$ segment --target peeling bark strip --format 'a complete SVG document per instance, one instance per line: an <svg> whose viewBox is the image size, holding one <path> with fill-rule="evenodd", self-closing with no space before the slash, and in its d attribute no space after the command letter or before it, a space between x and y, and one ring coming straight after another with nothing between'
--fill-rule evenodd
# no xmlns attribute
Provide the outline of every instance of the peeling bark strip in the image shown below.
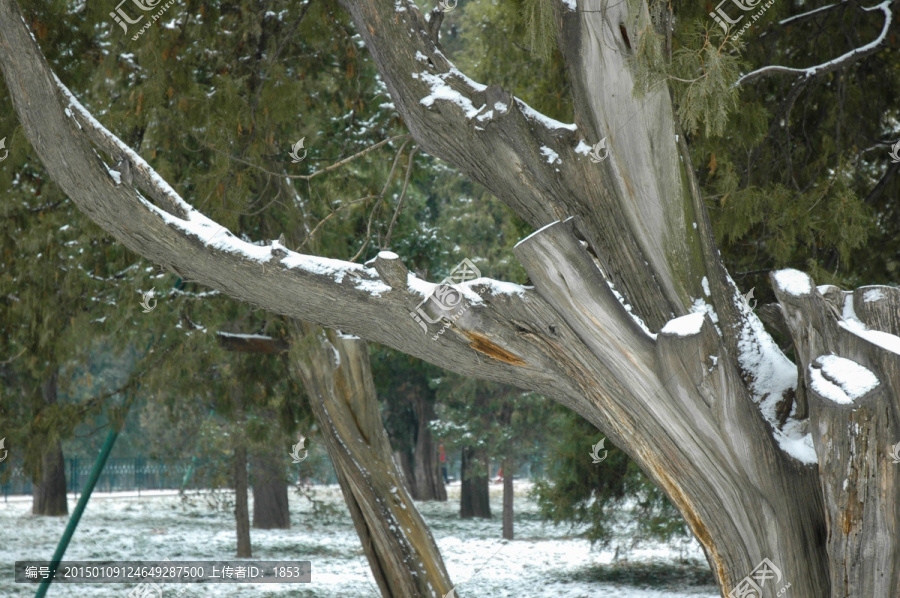
<svg viewBox="0 0 900 598"><path fill-rule="evenodd" d="M20 122L51 177L84 213L134 251L189 278L276 313L349 332L469 376L506 383L549 396L588 419L628 453L671 498L702 545L725 597L764 559L770 559L791 583L790 598L898 598L900 493L887 449L900 439L897 406L900 344L895 316L897 291L867 288L848 295L833 287L820 294L804 274L778 274L773 283L800 363L790 364L744 301L721 263L683 136L678 135L668 94L662 89L636 101L620 24L631 41L650 20L645 3L634 16L614 0L580 0L577 12L555 2L559 44L572 80L575 124L560 123L541 115L497 86L476 84L459 72L442 53L415 3L404 0L343 0L417 144L481 183L538 230L515 249L535 286L524 287L483 279L459 285L472 292L471 306L435 341L423 342L421 327L409 315L436 287L409 274L397 255L382 253L371 268L243 242L189 206L140 157L100 125L68 92L58 86L13 0L0 0L0 63ZM382 592L405 596L424 591L424 579L440 595L450 589L439 560L410 503L371 406L348 391L372 386L347 340L319 332L310 327L301 333L312 345L295 356L323 427L350 508ZM134 187L116 183L92 147L130 163ZM581 144L608 136L610 156L594 165ZM865 390L844 373L869 371L879 384ZM419 534L415 542L383 526L389 517ZM382 472L369 477L359 464L368 460L360 451L370 451ZM363 442L340 444L343 436L363 438ZM390 489L379 484L387 476L395 480ZM559 157L548 164L545 148Z"/></svg>
<svg viewBox="0 0 900 598"><path fill-rule="evenodd" d="M451 590L452 585L434 539L407 491L404 476L393 459L389 440L381 422L366 342L305 323L294 322L295 335L290 354L292 364L301 378L355 525L379 588L385 598L431 598L444 595Z"/></svg>

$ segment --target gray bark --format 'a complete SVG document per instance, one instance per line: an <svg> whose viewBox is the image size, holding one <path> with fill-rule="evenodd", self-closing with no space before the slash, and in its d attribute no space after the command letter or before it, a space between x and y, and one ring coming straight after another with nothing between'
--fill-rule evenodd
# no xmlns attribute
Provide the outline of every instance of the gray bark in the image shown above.
<svg viewBox="0 0 900 598"><path fill-rule="evenodd" d="M407 489L414 500L420 500L416 493L416 487L415 478L408 453L398 450L394 452L394 460L397 466L403 475L402 476L407 485Z"/></svg>
<svg viewBox="0 0 900 598"><path fill-rule="evenodd" d="M897 439L897 330L889 301L852 299L860 321L891 339L881 344L847 331L839 290L794 295L775 289L798 356L799 385L764 396L758 388L764 373L747 358L776 352L756 315L746 308L720 260L684 140L673 121L671 100L663 88L635 100L625 40L650 23L645 4L635 21L626 12L629 3L579 0L576 12L556 2L559 44L573 84L575 127L565 127L539 116L498 86L479 87L459 76L437 46L435 30L411 2L391 0L343 0L406 125L421 148L449 162L486 187L539 231L520 243L515 252L535 285L510 292L486 279L463 285L481 296L464 300L466 312L433 342L409 315L424 298L424 283L411 278L400 259L382 253L369 267L299 257L274 246L265 251L232 239L232 250L214 250L205 244L203 232L185 224L206 221L154 175L151 167L62 94L12 0L0 0L0 63L24 131L53 179L89 217L135 252L234 297L281 314L356 334L461 373L542 393L581 414L630 455L673 501L703 547L724 597L765 558L778 565L792 598L894 598L898 595L897 486L885 452ZM807 389L829 351L867 367L881 383L848 408ZM818 463L798 462L779 441L785 424L766 421L760 404L771 401L793 426L811 431ZM139 198L132 187L116 186L92 151L93 145L109 155L126 154L135 184L156 207ZM485 118L469 118L456 102L436 99L429 107L421 102L438 80L454 89ZM689 313L699 299L714 313L686 333L662 332L663 324ZM611 157L596 165L574 149L580 141L590 145L607 136ZM362 476L348 456L345 484ZM548 164L541 146L558 153L559 162ZM645 333L632 315L638 316L656 336ZM354 517L364 522L366 513L361 506ZM433 316L457 314L434 308Z"/></svg>

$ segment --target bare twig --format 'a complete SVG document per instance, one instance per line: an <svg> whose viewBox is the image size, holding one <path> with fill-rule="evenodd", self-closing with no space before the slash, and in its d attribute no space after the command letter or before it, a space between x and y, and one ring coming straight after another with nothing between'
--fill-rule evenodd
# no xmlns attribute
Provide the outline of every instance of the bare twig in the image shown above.
<svg viewBox="0 0 900 598"><path fill-rule="evenodd" d="M399 149L396 155L384 186L376 201L375 205L370 213L367 225L367 231L365 240L359 250L350 261L354 262L360 257L367 247L371 237L371 228L374 216L380 206L393 178L398 163L403 151L411 139L408 138Z"/></svg>
<svg viewBox="0 0 900 598"><path fill-rule="evenodd" d="M418 147L414 147L410 152L408 164L403 187L401 193L398 203L390 223L382 248L385 249L390 249L390 241L393 229L403 205L412 170L415 155L418 150Z"/></svg>
<svg viewBox="0 0 900 598"><path fill-rule="evenodd" d="M283 173L277 173L269 170L257 164L229 154L218 149L211 145L207 145L208 148L231 159L273 176L284 177L289 179L308 180L336 169L392 141L400 139L410 140L409 134L394 136L377 143L354 154L327 167L307 175L291 175Z"/></svg>

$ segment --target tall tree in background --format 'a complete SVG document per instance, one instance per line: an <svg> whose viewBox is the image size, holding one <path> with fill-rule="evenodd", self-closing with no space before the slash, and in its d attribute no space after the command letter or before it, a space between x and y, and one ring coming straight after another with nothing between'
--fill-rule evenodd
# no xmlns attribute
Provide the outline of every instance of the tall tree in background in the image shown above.
<svg viewBox="0 0 900 598"><path fill-rule="evenodd" d="M491 463L499 465L503 481L503 498L502 529L504 539L513 539L513 478L520 465L535 453L546 440L548 411L546 399L533 393L524 393L506 385L467 379L452 373L436 381L437 394L440 401L439 419L435 424L436 434L447 447L461 451L462 459L460 513L461 517L491 517L488 485L491 472Z"/></svg>
<svg viewBox="0 0 900 598"><path fill-rule="evenodd" d="M0 60L19 119L54 180L89 215L136 252L236 297L286 315L353 332L468 375L524 387L556 399L608 433L671 498L704 548L723 594L744 590L764 557L765 578L791 580L792 596L895 596L900 589L897 538L897 481L887 460L896 434L897 363L896 288L882 287L844 294L835 287L817 289L808 275L791 269L770 276L799 363L787 361L724 269L668 89L649 86L636 52L666 57L673 20L666 6L604 2L538 3L540 24L554 28L572 91L575 125L566 125L543 116L498 86L481 86L460 75L439 48L440 12L427 19L409 2L400 12L392 0L345 3L407 126L423 149L447 160L492 191L537 231L515 248L535 287L525 287L482 279L456 288L467 309L460 315L442 303L431 308L451 320L447 333L425 343L419 323L407 316L435 287L411 276L396 254L383 252L366 268L229 239L211 248L201 234L214 226L158 179L144 161L94 124L74 99L61 93L11 0L0 0ZM714 34L711 43L699 43L692 75L703 84L673 94L687 126L699 118L721 129L734 75ZM847 55L820 67L830 74L882 49L893 14L889 2L869 8L859 30L875 43L865 51L844 38ZM87 141L125 154L135 185L150 195L155 206L105 172ZM873 535L884 549L877 559L857 559ZM854 426L845 425L852 404ZM704 67L725 65L718 74Z"/></svg>

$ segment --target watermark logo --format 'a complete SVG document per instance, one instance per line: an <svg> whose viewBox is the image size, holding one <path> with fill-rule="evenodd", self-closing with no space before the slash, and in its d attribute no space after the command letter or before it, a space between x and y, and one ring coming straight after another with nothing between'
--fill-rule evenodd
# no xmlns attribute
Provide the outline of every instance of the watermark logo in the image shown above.
<svg viewBox="0 0 900 598"><path fill-rule="evenodd" d="M297 437L299 438L299 442L292 446L292 452L289 454L292 458L294 464L299 463L305 460L308 456L308 450L305 449L305 442L306 438L301 434ZM300 455L300 451L304 451L302 457Z"/></svg>
<svg viewBox="0 0 900 598"><path fill-rule="evenodd" d="M163 589L159 584L152 582L141 582L127 594L126 598L163 598ZM184 586L175 593L176 598L186 592L188 588ZM166 558L161 562L166 563L171 563L170 558Z"/></svg>
<svg viewBox="0 0 900 598"><path fill-rule="evenodd" d="M459 0L438 0L438 7L441 12L449 12L456 8Z"/></svg>
<svg viewBox="0 0 900 598"><path fill-rule="evenodd" d="M893 459L892 464L896 464L900 463L900 442L899 442L893 446L890 455ZM2 441L0 441L0 447L2 447Z"/></svg>
<svg viewBox="0 0 900 598"><path fill-rule="evenodd" d="M744 19L745 15L741 15L737 18L733 20L729 17L721 7L730 0L722 0L716 7L714 12L708 13L723 30L727 34L731 26L735 25ZM736 40L774 3L774 0L769 0L758 13L750 16L750 18L732 38ZM731 0L742 12L747 12L755 9L762 0Z"/></svg>
<svg viewBox="0 0 900 598"><path fill-rule="evenodd" d="M159 584L148 582L143 582L134 588L127 594L127 598L162 598L163 592Z"/></svg>
<svg viewBox="0 0 900 598"><path fill-rule="evenodd" d="M892 163L900 163L900 139L892 147L890 154ZM3 140L0 140L0 150L3 146Z"/></svg>
<svg viewBox="0 0 900 598"><path fill-rule="evenodd" d="M598 143L593 146L589 156L590 160L595 163L599 163L605 160L609 156L609 152L606 146L606 137L603 137Z"/></svg>
<svg viewBox="0 0 900 598"><path fill-rule="evenodd" d="M305 159L307 152L304 148L304 144L305 136L297 142L292 146L292 150L289 153L292 159L292 163L298 163ZM303 149L303 155L300 157L298 152Z"/></svg>
<svg viewBox="0 0 900 598"><path fill-rule="evenodd" d="M140 304L143 309L143 313L148 313L152 311L157 306L157 302L154 297L155 293L155 288L143 293L143 298ZM150 306L150 300L154 301Z"/></svg>
<svg viewBox="0 0 900 598"><path fill-rule="evenodd" d="M739 582L737 586L728 594L728 598L762 598L763 589L768 581L772 581L770 587L782 581L782 572L768 558L764 558L762 562L756 566L750 574ZM783 596L787 589L792 586L788 583L780 588L776 594L778 597Z"/></svg>
<svg viewBox="0 0 900 598"><path fill-rule="evenodd" d="M604 444L606 439L604 437L601 441L594 445L592 445L592 449L590 455L593 459L592 464L600 463L606 459L608 454L608 450L604 450L603 453L604 453L602 457L599 456L600 449L605 449Z"/></svg>
<svg viewBox="0 0 900 598"><path fill-rule="evenodd" d="M751 310L755 309L757 302L754 298L755 287L753 287L747 294L742 296L743 301L747 308ZM753 303L751 307L750 303L750 299L753 299Z"/></svg>
<svg viewBox="0 0 900 598"><path fill-rule="evenodd" d="M443 328L431 339L434 340L446 330L452 322L456 320L468 310L468 306L462 307L463 293L452 285L479 278L481 274L477 267L468 259L464 259L461 263L457 265L445 279L416 307L416 311L410 313L414 320L422 327L423 331L428 332L427 323L436 324L443 319L447 320ZM452 314L452 318L446 315L442 315L432 318L423 310L423 306L429 302L433 304L438 310Z"/></svg>
<svg viewBox="0 0 900 598"><path fill-rule="evenodd" d="M121 6L129 0L122 0L116 7L115 11L109 13L113 20L122 27L124 33L128 34L128 25L133 25L138 23L143 20L145 15L141 14L136 19L132 19ZM147 30L159 19L166 10L174 4L175 0L169 0L166 4L161 7L159 11L154 14L149 15L150 19L141 27L137 34L132 37L134 41ZM141 11L146 12L156 9L162 0L131 0L136 7Z"/></svg>
<svg viewBox="0 0 900 598"><path fill-rule="evenodd" d="M5 137L1 139L0 140L0 150L5 150L1 158L0 156L0 162L1 162L7 158L9 152L6 150L5 145L6 137Z"/></svg>
<svg viewBox="0 0 900 598"><path fill-rule="evenodd" d="M0 440L0 449L4 449L2 451L2 456L0 456L0 462L2 462L7 458L8 454L8 450L6 450L4 445L5 443L5 437L1 439Z"/></svg>
<svg viewBox="0 0 900 598"><path fill-rule="evenodd" d="M114 20L117 23L122 27L124 32L128 32L128 24L136 24L144 18L144 15L139 16L136 20L132 20L120 6L129 0L122 0L116 7L115 12L108 13Z"/></svg>

